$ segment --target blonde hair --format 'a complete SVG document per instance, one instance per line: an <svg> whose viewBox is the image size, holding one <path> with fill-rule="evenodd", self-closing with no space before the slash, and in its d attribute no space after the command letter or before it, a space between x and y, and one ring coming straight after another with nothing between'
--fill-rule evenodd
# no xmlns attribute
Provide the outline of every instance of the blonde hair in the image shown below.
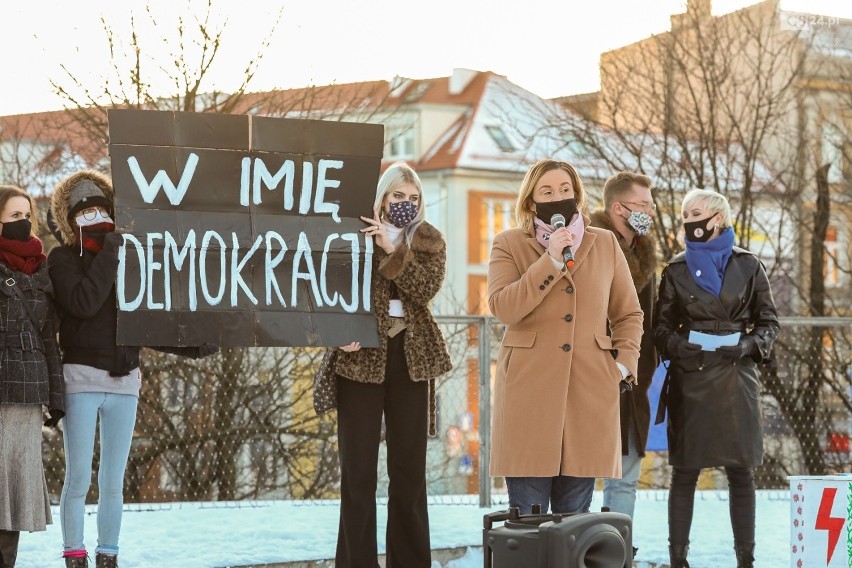
<svg viewBox="0 0 852 568"><path fill-rule="evenodd" d="M726 197L713 190L701 189L692 189L686 193L683 199L681 213L682 214L694 204L700 200L706 209L711 212L711 216L718 214L722 214L722 223L721 228L731 227L733 223L730 205Z"/></svg>
<svg viewBox="0 0 852 568"><path fill-rule="evenodd" d="M35 236L38 232L38 212L33 198L26 191L19 187L11 185L0 185L0 212L5 208L9 200L13 197L25 197L29 202L31 210L31 216L30 220L31 226L30 236Z"/></svg>
<svg viewBox="0 0 852 568"><path fill-rule="evenodd" d="M515 209L515 218L517 226L528 232L532 232L533 220L535 215L532 209L533 193L542 176L548 172L557 169L561 169L567 173L571 179L578 210L581 214L585 212L586 204L586 196L582 182L573 166L566 162L546 159L532 165L526 174L522 182Z"/></svg>
<svg viewBox="0 0 852 568"><path fill-rule="evenodd" d="M422 185L418 175L413 168L404 162L400 161L392 164L388 167L379 179L374 206L374 210L378 210L381 218L383 214L383 206L386 196L402 186L408 184L415 186L419 193L419 201L417 215L405 228L404 232L406 244L410 246L413 236L417 229L425 220L425 203L423 197Z"/></svg>

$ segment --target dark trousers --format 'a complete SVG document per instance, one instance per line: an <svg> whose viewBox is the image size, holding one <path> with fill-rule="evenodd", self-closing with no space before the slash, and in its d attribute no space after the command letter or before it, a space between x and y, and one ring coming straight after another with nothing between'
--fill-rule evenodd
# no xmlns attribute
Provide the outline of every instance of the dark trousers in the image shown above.
<svg viewBox="0 0 852 568"><path fill-rule="evenodd" d="M376 515L377 470L382 420L384 414L389 481L386 544L386 567L391 568L430 568L431 560L425 474L428 415L428 382L410 380L403 352L404 336L404 331L389 340L385 378L382 384L361 383L338 377L338 441L341 471L341 497L340 522L335 564L339 568L377 568Z"/></svg>
<svg viewBox="0 0 852 568"><path fill-rule="evenodd" d="M0 567L5 568L12 568L15 566L17 554L20 532L18 531L0 530Z"/></svg>
<svg viewBox="0 0 852 568"><path fill-rule="evenodd" d="M725 467L729 488L729 503L731 521L735 543L754 544L756 515L755 483L752 470L744 467ZM673 545L687 545L693 516L694 496L700 469L673 467L669 501L669 542Z"/></svg>

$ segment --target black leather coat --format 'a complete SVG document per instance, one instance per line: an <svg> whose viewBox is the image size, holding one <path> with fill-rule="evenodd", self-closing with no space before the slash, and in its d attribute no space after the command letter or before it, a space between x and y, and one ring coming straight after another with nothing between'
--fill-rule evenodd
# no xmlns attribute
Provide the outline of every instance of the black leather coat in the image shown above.
<svg viewBox="0 0 852 568"><path fill-rule="evenodd" d="M767 360L779 330L776 309L766 273L760 261L748 251L735 247L726 269L720 296L716 297L696 284L690 273L683 252L672 258L663 273L655 312L654 342L664 359L670 359L667 401L669 453L670 465L697 468L724 466L754 467L762 463L763 444L758 363ZM705 351L686 359L673 357L666 350L667 342L673 333L688 337L690 329L713 334L725 334L737 331L751 334L756 341L760 354L732 361L715 352Z"/></svg>

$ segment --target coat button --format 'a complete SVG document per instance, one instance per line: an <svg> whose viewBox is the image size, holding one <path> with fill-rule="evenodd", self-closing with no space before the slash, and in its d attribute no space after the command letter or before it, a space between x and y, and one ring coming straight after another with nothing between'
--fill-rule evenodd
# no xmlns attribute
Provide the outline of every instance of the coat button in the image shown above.
<svg viewBox="0 0 852 568"><path fill-rule="evenodd" d="M563 319L567 322L571 322L573 320L573 316L570 314L566 314Z"/></svg>
<svg viewBox="0 0 852 568"><path fill-rule="evenodd" d="M540 285L539 288L541 290L545 290L545 286L544 285Z"/></svg>
<svg viewBox="0 0 852 568"><path fill-rule="evenodd" d="M574 290L573 286L569 286L564 290L569 294L573 294L574 292Z"/></svg>
<svg viewBox="0 0 852 568"><path fill-rule="evenodd" d="M571 349L571 345L569 344L563 344L561 347L562 350L566 352L570 351Z"/></svg>
<svg viewBox="0 0 852 568"><path fill-rule="evenodd" d="M547 279L549 280L547 281L552 281L554 280L554 276L553 275L549 275Z"/></svg>

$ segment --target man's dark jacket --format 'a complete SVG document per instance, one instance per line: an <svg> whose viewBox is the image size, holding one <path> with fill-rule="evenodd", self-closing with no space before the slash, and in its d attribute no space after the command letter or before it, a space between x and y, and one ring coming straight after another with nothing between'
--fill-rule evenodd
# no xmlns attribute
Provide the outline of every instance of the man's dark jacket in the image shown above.
<svg viewBox="0 0 852 568"><path fill-rule="evenodd" d="M650 424L650 407L648 392L657 364L657 354L653 341L652 333L656 288L656 277L657 257L656 244L652 235L634 238L631 242L627 242L614 226L604 210L599 210L590 215L591 226L607 229L614 233L627 261L644 315L643 330L637 374L638 385L631 390L622 394L620 407L622 440L622 453L627 455L629 425L633 425L634 441L640 456L644 456Z"/></svg>

